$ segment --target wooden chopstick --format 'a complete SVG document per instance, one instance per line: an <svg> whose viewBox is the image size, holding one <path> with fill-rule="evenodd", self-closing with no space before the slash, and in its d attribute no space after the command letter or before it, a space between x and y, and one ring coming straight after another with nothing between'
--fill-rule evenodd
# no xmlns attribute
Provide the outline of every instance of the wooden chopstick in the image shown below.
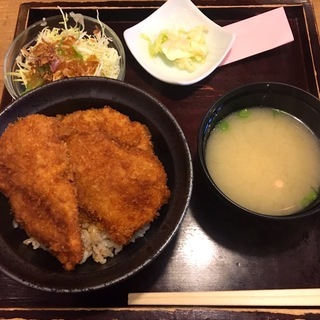
<svg viewBox="0 0 320 320"><path fill-rule="evenodd" d="M320 289L316 288L314 289L282 289L260 290L219 291L203 292L163 292L129 293L128 298L128 305L146 305L187 306L271 306L279 306L283 307L294 306L304 306L313 307L320 306Z"/></svg>

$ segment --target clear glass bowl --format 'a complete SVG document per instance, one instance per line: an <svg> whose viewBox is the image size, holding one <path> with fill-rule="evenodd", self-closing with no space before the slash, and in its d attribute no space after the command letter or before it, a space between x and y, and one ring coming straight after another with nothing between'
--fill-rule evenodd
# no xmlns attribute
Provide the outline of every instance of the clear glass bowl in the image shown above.
<svg viewBox="0 0 320 320"><path fill-rule="evenodd" d="M37 37L44 27L48 27L51 29L56 27L60 28L64 26L60 23L64 20L61 14L44 19L33 24L17 36L7 51L4 61L4 83L6 88L11 96L16 99L25 93L26 89L24 85L20 81L16 81L16 77L9 74L17 69L17 64L16 59L20 53L22 48L27 48L30 46L34 45ZM99 29L103 26L105 35L111 39L109 46L114 48L117 50L120 57L120 70L117 80L123 80L125 76L126 66L125 53L123 45L116 33L109 27L105 24L93 18L87 16L83 16L84 20L85 31L90 35L92 35L94 30L98 27ZM75 22L73 18L69 16L67 23L68 27L74 26Z"/></svg>

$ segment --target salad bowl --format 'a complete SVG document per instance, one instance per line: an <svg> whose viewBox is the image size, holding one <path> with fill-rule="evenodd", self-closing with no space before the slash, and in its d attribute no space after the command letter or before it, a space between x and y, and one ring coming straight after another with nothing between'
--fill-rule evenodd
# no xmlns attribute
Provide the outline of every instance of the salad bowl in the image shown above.
<svg viewBox="0 0 320 320"><path fill-rule="evenodd" d="M205 15L189 0L168 0L158 9L145 19L134 26L124 31L124 38L127 45L132 54L142 67L149 73L156 78L164 82L179 85L189 85L202 80L214 71L226 56L231 48L235 38L234 34L225 30L211 20ZM178 32L182 31L188 31L200 27L205 28L207 33L205 36L206 44L208 52L203 62L198 64L193 72L186 70L177 68L167 61L160 55L154 56L150 55L149 48L150 41L154 41L159 34L164 33L165 38L167 36L165 33L174 30Z"/></svg>
<svg viewBox="0 0 320 320"><path fill-rule="evenodd" d="M80 76L100 76L114 79L123 80L125 76L126 66L125 53L123 45L116 33L108 26L100 21L98 15L96 19L77 13L71 12L68 14L61 11L62 14L49 17L36 22L19 34L14 40L7 51L4 62L4 83L6 88L13 99L16 99L25 93L42 85L50 82L64 78L70 78ZM67 43L68 49L62 49L68 39L68 35L74 37L75 42L71 44ZM44 56L44 52L48 52L55 51L53 57ZM71 65L64 66L66 60L71 61ZM94 65L91 61L90 55L95 57ZM36 77L30 76L30 74L36 74ZM42 62L41 59L48 59ZM48 42L49 46L45 47ZM88 68L85 64L89 64Z"/></svg>

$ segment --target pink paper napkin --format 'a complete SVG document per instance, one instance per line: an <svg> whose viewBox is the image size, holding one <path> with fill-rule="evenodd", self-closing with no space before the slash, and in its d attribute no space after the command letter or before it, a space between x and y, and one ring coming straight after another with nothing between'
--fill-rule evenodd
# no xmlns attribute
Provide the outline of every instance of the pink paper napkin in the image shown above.
<svg viewBox="0 0 320 320"><path fill-rule="evenodd" d="M277 47L293 41L294 39L290 26L283 7L281 7L259 15L225 26L224 29L225 29L235 34L235 41L229 53L220 65L224 65L260 53Z"/></svg>

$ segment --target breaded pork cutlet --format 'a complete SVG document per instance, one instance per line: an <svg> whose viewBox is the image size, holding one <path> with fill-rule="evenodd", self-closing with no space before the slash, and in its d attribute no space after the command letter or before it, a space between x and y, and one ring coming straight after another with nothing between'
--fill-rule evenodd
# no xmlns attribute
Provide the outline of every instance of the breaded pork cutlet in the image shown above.
<svg viewBox="0 0 320 320"><path fill-rule="evenodd" d="M161 206L167 202L170 194L167 184L167 176L162 164L154 153L150 133L147 127L137 122L130 121L128 117L108 107L101 109L95 109L75 112L62 118L60 126L60 135L66 142L73 168L79 206L92 220L102 225L113 241L119 244L127 244L137 230L154 220Z"/></svg>
<svg viewBox="0 0 320 320"><path fill-rule="evenodd" d="M57 133L59 119L40 115L30 115L9 126L0 138L0 189L9 199L15 221L25 230L30 237L34 237L60 261L66 270L71 270L82 260L83 252L80 229L78 221L78 208L76 196L76 190L72 182L72 173L70 169L66 145L59 137Z"/></svg>
<svg viewBox="0 0 320 320"><path fill-rule="evenodd" d="M131 121L129 117L121 113L110 107L107 106L100 109L92 109L74 112L63 118L63 126L61 132L63 138L85 133L96 132L101 132L108 138L127 148L134 148L152 153L153 155L153 146L151 140L151 135L149 129L144 125L136 121Z"/></svg>

